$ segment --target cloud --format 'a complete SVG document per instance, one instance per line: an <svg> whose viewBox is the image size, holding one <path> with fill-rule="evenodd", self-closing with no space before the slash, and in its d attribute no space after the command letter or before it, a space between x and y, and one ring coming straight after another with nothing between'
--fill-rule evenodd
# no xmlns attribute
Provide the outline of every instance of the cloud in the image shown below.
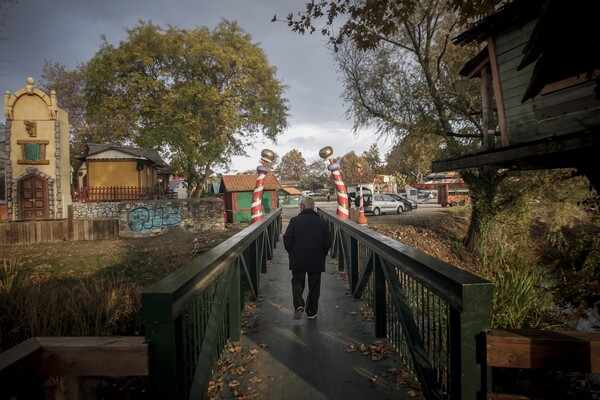
<svg viewBox="0 0 600 400"><path fill-rule="evenodd" d="M45 59L71 67L81 62L87 62L100 47L102 34L114 45L126 38L125 29L134 27L141 20L150 20L155 24L165 27L170 25L185 29L207 26L212 30L223 18L237 21L241 26L265 52L272 66L277 69L277 76L287 87L285 94L290 106L290 128L279 138L277 146L270 143L257 143L253 149L247 149L251 157L235 159L233 169L255 168L262 148L271 147L281 155L294 148L300 149L308 160L316 159L320 148L326 145L334 147L335 154L340 156L352 150L359 154L368 148L375 138L368 132L362 132L359 139L351 134L351 122L344 117L344 106L340 97L342 89L330 51L325 45L325 39L319 35L299 35L290 31L285 22L270 22L275 13L282 20L288 13L302 9L303 2L296 0L108 0L102 1L80 0L23 0L5 6L9 15L4 22L12 36L0 44L1 59L0 66L0 89L14 91L23 87L29 75L39 81Z"/></svg>

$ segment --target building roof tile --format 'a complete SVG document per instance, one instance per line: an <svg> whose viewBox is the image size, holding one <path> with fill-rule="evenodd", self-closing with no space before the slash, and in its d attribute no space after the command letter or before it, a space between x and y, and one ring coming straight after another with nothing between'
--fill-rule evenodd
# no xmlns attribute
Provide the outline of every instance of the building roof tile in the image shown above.
<svg viewBox="0 0 600 400"><path fill-rule="evenodd" d="M221 193L230 192L253 191L255 187L256 181L258 174L248 174L244 175L223 175L222 178L219 191ZM264 190L273 190L282 189L281 185L275 176L271 174L267 174L264 180L263 186Z"/></svg>

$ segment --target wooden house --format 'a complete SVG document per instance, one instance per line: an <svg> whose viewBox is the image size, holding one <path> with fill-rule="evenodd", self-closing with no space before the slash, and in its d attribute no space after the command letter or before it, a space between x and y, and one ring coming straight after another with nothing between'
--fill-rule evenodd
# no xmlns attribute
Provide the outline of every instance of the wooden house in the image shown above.
<svg viewBox="0 0 600 400"><path fill-rule="evenodd" d="M482 113L484 130L487 134L483 141L484 151L447 160L434 161L432 167L434 173L489 165L497 168L526 169L576 168L579 172L586 175L597 189L599 173L592 160L597 157L600 145L600 32L596 24L600 9L600 1L534 0L514 0L454 39L455 44L465 45L478 42L484 46L483 50L462 69L461 74L469 78L480 78L482 86Z"/></svg>
<svg viewBox="0 0 600 400"><path fill-rule="evenodd" d="M219 189L220 197L224 200L225 208L225 221L230 223L233 222L251 222L251 210L252 198L256 183L257 174L246 174L244 175L226 175L222 176ZM277 191L283 189L281 185L275 176L271 174L267 174L264 180L263 187L262 201L263 213L269 213L271 209L277 209Z"/></svg>
<svg viewBox="0 0 600 400"><path fill-rule="evenodd" d="M157 151L153 149L97 144L88 144L85 155L80 158L81 163L77 171L77 187L78 197L83 197L82 200L99 201L109 201L134 200L167 191L169 174L165 163Z"/></svg>
<svg viewBox="0 0 600 400"><path fill-rule="evenodd" d="M68 114L58 107L55 91L48 94L34 86L35 80L28 77L26 86L12 94L7 89L4 99L4 113L6 118L4 172L6 218L10 221L48 219L65 219L68 214L68 208L71 204L71 167L70 163Z"/></svg>

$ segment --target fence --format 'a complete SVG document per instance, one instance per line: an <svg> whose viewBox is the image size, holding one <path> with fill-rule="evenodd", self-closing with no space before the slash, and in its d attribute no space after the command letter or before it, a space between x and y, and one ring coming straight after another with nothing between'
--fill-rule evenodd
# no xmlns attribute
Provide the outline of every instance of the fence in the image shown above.
<svg viewBox="0 0 600 400"><path fill-rule="evenodd" d="M61 220L41 220L19 221L0 223L0 245L43 243L70 241L108 239L115 239L119 237L119 226L118 219L63 219Z"/></svg>
<svg viewBox="0 0 600 400"><path fill-rule="evenodd" d="M72 190L72 198L73 202L114 202L132 200L163 199L170 198L178 198L175 192L166 192L158 188L154 187L120 186L113 186L111 187L98 187L78 188Z"/></svg>
<svg viewBox="0 0 600 400"><path fill-rule="evenodd" d="M374 314L375 331L376 337L387 337L399 351L403 359L420 382L426 399L477 399L486 389L484 380L488 375L479 362L476 352L477 342L489 327L492 304L492 283L349 221L340 219L333 213L319 208L319 215L328 221L334 237L332 255L338 258L339 268L347 273L349 287L355 297L364 299Z"/></svg>
<svg viewBox="0 0 600 400"><path fill-rule="evenodd" d="M239 341L241 329L241 310L245 301L245 293L258 298L260 272L266 272L267 259L272 259L272 252L281 231L281 209L278 209L208 252L195 259L188 265L148 288L142 293L142 314L144 322L146 340L150 346L150 374L158 378L152 380L152 391L154 398L169 399L205 398L214 365L228 340Z"/></svg>

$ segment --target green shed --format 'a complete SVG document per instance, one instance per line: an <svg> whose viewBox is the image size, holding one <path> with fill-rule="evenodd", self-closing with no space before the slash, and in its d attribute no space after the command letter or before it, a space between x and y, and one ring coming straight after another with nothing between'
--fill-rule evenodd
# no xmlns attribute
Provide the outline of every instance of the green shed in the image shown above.
<svg viewBox="0 0 600 400"><path fill-rule="evenodd" d="M219 189L220 196L223 200L225 205L225 222L251 222L251 210L252 198L258 174L247 174L245 175L226 175L222 176ZM263 186L262 205L264 214L269 213L271 209L277 208L277 191L282 189L282 186L274 175L268 173L264 180Z"/></svg>
<svg viewBox="0 0 600 400"><path fill-rule="evenodd" d="M291 187L284 187L277 191L278 195L282 200L282 205L300 205L300 199L302 195L301 191L295 188Z"/></svg>

